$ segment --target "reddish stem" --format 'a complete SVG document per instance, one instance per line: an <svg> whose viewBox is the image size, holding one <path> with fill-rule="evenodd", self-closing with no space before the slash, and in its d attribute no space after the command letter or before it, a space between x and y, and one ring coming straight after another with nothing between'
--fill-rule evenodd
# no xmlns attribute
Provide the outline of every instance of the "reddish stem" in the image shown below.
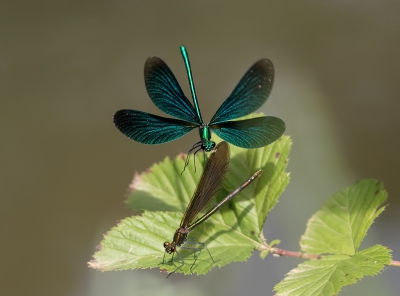
<svg viewBox="0 0 400 296"><path fill-rule="evenodd" d="M289 251L274 247L270 249L270 253L274 254L276 256L282 256L293 257L309 259L321 259L322 257L321 255L311 254L305 254L307 253Z"/></svg>
<svg viewBox="0 0 400 296"><path fill-rule="evenodd" d="M289 251L278 248L273 247L270 249L270 253L271 253L275 256L279 256L294 257L308 259L320 259L324 257L322 255L312 254L308 254L306 253ZM400 261L396 261L392 260L387 266L400 267Z"/></svg>

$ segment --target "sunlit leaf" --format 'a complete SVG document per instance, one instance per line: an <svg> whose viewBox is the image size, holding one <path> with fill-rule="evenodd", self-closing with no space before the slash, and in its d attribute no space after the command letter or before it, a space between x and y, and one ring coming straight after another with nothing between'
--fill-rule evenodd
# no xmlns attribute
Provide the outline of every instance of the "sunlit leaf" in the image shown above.
<svg viewBox="0 0 400 296"><path fill-rule="evenodd" d="M300 241L301 249L305 252L317 254L330 253L351 255L356 253L367 231L375 219L385 208L380 206L387 198L387 193L384 189L383 184L375 180L363 180L334 194L310 219L307 224L307 229Z"/></svg>
<svg viewBox="0 0 400 296"><path fill-rule="evenodd" d="M217 202L241 185L259 169L263 169L263 174L208 219L190 233L189 237L205 244L216 262L214 263L204 248L192 271L190 268L193 262L193 250L178 249L179 254L184 258L186 264L176 272L204 274L215 266L222 266L233 261L243 261L250 257L253 249L265 249L260 233L268 213L273 207L289 181L289 176L285 171L291 144L290 137L282 136L279 140L265 147L254 149L242 149L231 145L231 159L227 176L222 188L217 197ZM160 268L166 271L172 271L181 264L179 258L175 255L173 262L160 265L164 255L163 242L171 241L176 230L179 226L182 215L194 191L203 170L203 155L199 152L196 159L196 173L192 161L182 174L186 155L182 154L173 159L167 158L160 163L154 165L145 172L136 175L131 185L127 203L134 210L144 211L143 215L124 219L121 223L106 234L94 258L89 264L93 268L104 270L114 270L144 268ZM219 142L217 137L213 134L213 140ZM167 254L166 259L170 260L172 256Z"/></svg>
<svg viewBox="0 0 400 296"><path fill-rule="evenodd" d="M326 296L337 295L343 287L353 284L365 276L372 276L378 274L391 260L390 250L380 245L376 245L372 247L357 253L353 256L343 255L331 255L325 256L320 260L312 260L299 264L298 267L289 272L284 280L277 284L274 289L279 296Z"/></svg>

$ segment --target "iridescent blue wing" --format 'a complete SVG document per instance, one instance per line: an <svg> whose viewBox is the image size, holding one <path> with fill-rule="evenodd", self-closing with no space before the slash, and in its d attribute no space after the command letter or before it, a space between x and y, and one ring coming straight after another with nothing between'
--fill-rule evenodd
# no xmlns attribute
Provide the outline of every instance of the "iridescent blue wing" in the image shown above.
<svg viewBox="0 0 400 296"><path fill-rule="evenodd" d="M285 124L280 118L269 116L236 121L229 121L218 124L210 125L210 128L222 139L236 146L244 148L257 148L269 145L281 137L285 130Z"/></svg>
<svg viewBox="0 0 400 296"><path fill-rule="evenodd" d="M255 111L265 103L272 89L274 74L274 68L272 62L266 58L257 62L247 71L233 91L230 96L226 99L210 121L210 124L217 124L247 115Z"/></svg>
<svg viewBox="0 0 400 296"><path fill-rule="evenodd" d="M197 116L193 106L184 94L180 86L172 72L165 62L159 58L154 56L147 59L145 64L144 71L145 84L149 95L154 104L162 111L170 115L189 122L193 124L200 125L201 123Z"/></svg>
<svg viewBox="0 0 400 296"><path fill-rule="evenodd" d="M131 139L144 144L160 144L172 141L181 137L197 126L188 122L176 119L166 118L135 110L120 110L115 113L113 120L117 128L125 135Z"/></svg>

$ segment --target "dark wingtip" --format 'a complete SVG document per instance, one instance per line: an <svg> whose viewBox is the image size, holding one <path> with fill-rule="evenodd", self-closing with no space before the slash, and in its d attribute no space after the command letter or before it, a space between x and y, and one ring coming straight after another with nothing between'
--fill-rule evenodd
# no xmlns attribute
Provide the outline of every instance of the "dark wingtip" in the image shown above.
<svg viewBox="0 0 400 296"><path fill-rule="evenodd" d="M125 109L121 109L123 110L118 110L113 116L113 122L116 127L120 130L122 122L123 122L123 118L127 115L127 110Z"/></svg>

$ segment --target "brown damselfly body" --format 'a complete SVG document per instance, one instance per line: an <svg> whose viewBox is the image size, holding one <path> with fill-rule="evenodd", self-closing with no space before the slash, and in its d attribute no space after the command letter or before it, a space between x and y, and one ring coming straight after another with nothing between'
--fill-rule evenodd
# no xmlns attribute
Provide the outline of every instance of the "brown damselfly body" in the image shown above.
<svg viewBox="0 0 400 296"><path fill-rule="evenodd" d="M262 169L259 170L238 188L228 195L220 202L195 221L196 216L208 206L215 198L219 189L220 189L227 173L230 157L229 145L225 142L221 142L214 149L206 165L196 189L183 216L179 227L175 233L171 243L167 242L164 243L165 250L162 265L165 261L165 253L172 254L177 254L182 264L173 271L169 273L167 277L174 273L184 265L184 261L177 249L177 247L194 250L194 261L190 269L192 269L198 258L201 252L202 248L190 248L181 245L200 245L206 249L213 262L215 262L205 243L197 242L193 239L187 239L188 233L206 220L237 194L250 184L254 180L262 174Z"/></svg>

